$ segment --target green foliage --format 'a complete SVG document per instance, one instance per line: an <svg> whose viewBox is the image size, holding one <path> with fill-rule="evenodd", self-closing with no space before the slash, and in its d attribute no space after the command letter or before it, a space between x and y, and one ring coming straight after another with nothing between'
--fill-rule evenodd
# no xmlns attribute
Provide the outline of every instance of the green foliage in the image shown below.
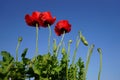
<svg viewBox="0 0 120 80"><path fill-rule="evenodd" d="M35 80L74 80L73 78L76 77L76 79L75 80L82 80L80 76L81 76L82 73L83 75L83 71L80 70L84 69L84 64L81 59L81 57L79 61L74 65L76 66L69 66L68 64L69 60L67 56L67 53L65 48L62 48L62 49L61 53L63 57L62 57L60 61L57 59L56 55L52 55L49 53L42 55L38 55L38 56L31 59L29 59L25 57L28 50L26 47L21 55L21 60L16 62L12 56L8 52L4 51L1 52L2 60L0 62L0 80L2 79L4 80L8 80L10 78L13 80L25 80L27 78L35 78ZM66 79L66 72L68 72L68 79Z"/></svg>
<svg viewBox="0 0 120 80"><path fill-rule="evenodd" d="M9 52L5 51L1 51L0 55L2 56L2 60L0 60L0 80L10 80L8 79L15 80L22 80L34 78L34 80L86 80L86 76L88 68L90 62L90 58L92 54L94 46L95 45L91 45L89 49L88 48L88 53L87 58L86 65L85 67L83 60L82 62L82 58L79 58L75 63L76 55L77 51L80 40L84 39L87 42L85 39L86 38L80 38L85 36L81 35L83 34L80 34L81 37L78 37L77 36L76 47L74 53L73 60L71 64L70 61L69 57L70 53L70 45L72 42L72 40L69 41L68 45L68 49L64 49L66 48L63 46L62 47L60 46L62 45L63 39L62 40L59 45L56 44L56 40L54 40L53 45L53 52L51 53L49 52L45 54L41 55L34 56L32 59L27 58L26 55L28 51L28 48L25 48L21 54L21 60L16 60ZM102 54L100 49L98 49L98 51L100 54L100 68L98 77L99 79L100 80L100 76L102 64ZM59 61L58 57L58 53L61 53L62 57ZM89 45L84 43L85 47L87 45ZM61 47L61 48L61 52L60 50L59 52L60 48Z"/></svg>
<svg viewBox="0 0 120 80"><path fill-rule="evenodd" d="M79 79L77 80L84 80L84 63L81 58L79 58L77 63L78 67L78 77Z"/></svg>

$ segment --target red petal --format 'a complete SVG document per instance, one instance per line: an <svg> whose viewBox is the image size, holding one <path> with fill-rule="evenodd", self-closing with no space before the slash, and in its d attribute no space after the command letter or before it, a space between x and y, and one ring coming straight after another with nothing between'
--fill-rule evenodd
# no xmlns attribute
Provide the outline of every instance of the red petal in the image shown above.
<svg viewBox="0 0 120 80"><path fill-rule="evenodd" d="M32 26L33 19L32 18L28 13L26 16L25 14L25 19L26 23L30 26Z"/></svg>

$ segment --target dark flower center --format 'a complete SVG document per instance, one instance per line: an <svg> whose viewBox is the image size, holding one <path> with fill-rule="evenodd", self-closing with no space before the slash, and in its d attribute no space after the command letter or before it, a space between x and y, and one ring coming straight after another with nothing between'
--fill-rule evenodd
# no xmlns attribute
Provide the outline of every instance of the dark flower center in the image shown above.
<svg viewBox="0 0 120 80"><path fill-rule="evenodd" d="M38 21L34 21L33 24L33 26L36 26L37 23L39 27L39 22Z"/></svg>
<svg viewBox="0 0 120 80"><path fill-rule="evenodd" d="M51 25L49 21L45 20L47 21L44 21L44 25L47 26L48 26L49 23Z"/></svg>
<svg viewBox="0 0 120 80"><path fill-rule="evenodd" d="M60 29L62 30L60 30L63 35L64 31L66 34L67 30L63 28Z"/></svg>

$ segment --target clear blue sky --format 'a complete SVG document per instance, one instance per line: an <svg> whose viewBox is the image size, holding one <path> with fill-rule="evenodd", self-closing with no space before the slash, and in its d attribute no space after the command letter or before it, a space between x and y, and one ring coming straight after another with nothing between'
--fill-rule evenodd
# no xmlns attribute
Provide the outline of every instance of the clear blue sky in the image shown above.
<svg viewBox="0 0 120 80"><path fill-rule="evenodd" d="M11 53L14 57L15 55L15 50L17 43L17 39L20 35L21 36L23 37L23 41L19 50L19 57L22 52L24 48L29 48L28 52L27 57L32 57L34 52L35 52L35 28L27 26L24 20L24 17L26 13L30 14L34 11L50 11L54 17L55 15L57 19L56 21L63 19L68 19L72 26L72 28L71 32L65 35L65 37L64 41L66 46L69 39L73 40L71 52L71 56L73 56L73 52L75 44L76 37L79 29L80 30L81 30L83 34L86 38L88 40L89 44L95 44L95 48L92 56L91 59L89 70L87 76L87 80L97 80L97 76L99 67L99 56L96 49L100 47L101 49L102 47L103 55L103 68L101 78L101 80L119 80L120 78L120 49L120 1L118 0L1 0L0 3L0 51L5 50L6 50ZM42 54L47 53L47 47L48 33L49 33L47 28L41 28L39 31L39 53ZM79 58L78 57L82 57L85 62L85 60L87 51L87 47L84 47L82 43L80 43L79 49L77 54L77 59ZM52 36L51 43L53 38L57 39L57 42L59 42L61 38L56 36L53 29L54 29L54 25L51 26L52 30ZM51 49L52 49L52 45L51 44Z"/></svg>

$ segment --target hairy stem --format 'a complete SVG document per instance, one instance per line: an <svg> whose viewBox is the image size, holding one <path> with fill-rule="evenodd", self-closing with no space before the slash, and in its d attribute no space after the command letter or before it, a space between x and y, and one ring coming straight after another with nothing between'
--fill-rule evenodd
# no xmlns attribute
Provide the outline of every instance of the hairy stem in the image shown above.
<svg viewBox="0 0 120 80"><path fill-rule="evenodd" d="M48 44L48 52L50 52L50 43L51 33L51 29L49 24L48 23L49 33Z"/></svg>
<svg viewBox="0 0 120 80"><path fill-rule="evenodd" d="M77 35L76 44L76 48L75 48L73 57L72 61L72 65L73 65L76 57L76 53L80 42L80 40Z"/></svg>
<svg viewBox="0 0 120 80"><path fill-rule="evenodd" d="M20 44L22 40L22 37L19 37L18 39L18 43L16 49L16 62L18 62L18 51Z"/></svg>
<svg viewBox="0 0 120 80"><path fill-rule="evenodd" d="M16 62L18 62L18 49L20 45L20 42L18 42L16 49Z"/></svg>
<svg viewBox="0 0 120 80"><path fill-rule="evenodd" d="M36 22L36 49L35 56L39 55L38 54L38 28L39 30L38 25Z"/></svg>
<svg viewBox="0 0 120 80"><path fill-rule="evenodd" d="M98 80L100 80L101 70L102 72L102 52L100 48L97 49L100 56L100 64L98 76Z"/></svg>
<svg viewBox="0 0 120 80"><path fill-rule="evenodd" d="M94 44L93 46L92 44L88 50L86 63L85 71L84 76L84 80L86 80L86 76L88 69L88 65L89 67L90 59L94 48Z"/></svg>
<svg viewBox="0 0 120 80"><path fill-rule="evenodd" d="M60 49L61 44L62 45L64 39L65 33L65 31L62 35L62 37L60 43L59 43L56 51L57 57Z"/></svg>
<svg viewBox="0 0 120 80"><path fill-rule="evenodd" d="M68 44L68 48L67 57L66 70L66 79L68 80L68 63L70 52L70 45L72 42L72 40L69 40Z"/></svg>

